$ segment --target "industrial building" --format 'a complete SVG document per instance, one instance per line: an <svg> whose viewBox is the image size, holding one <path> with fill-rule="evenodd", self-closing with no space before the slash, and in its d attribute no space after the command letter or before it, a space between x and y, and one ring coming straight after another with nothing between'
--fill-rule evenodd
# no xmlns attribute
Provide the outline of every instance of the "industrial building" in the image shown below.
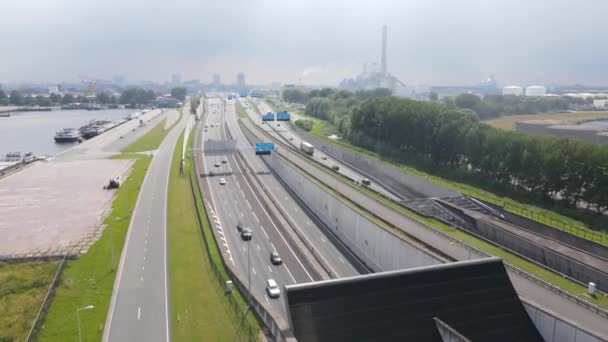
<svg viewBox="0 0 608 342"><path fill-rule="evenodd" d="M512 95L519 96L523 95L523 88L519 86L507 86L503 88L502 93L504 95Z"/></svg>
<svg viewBox="0 0 608 342"><path fill-rule="evenodd" d="M546 94L546 88L543 86L530 86L526 87L525 95L528 96L545 96Z"/></svg>

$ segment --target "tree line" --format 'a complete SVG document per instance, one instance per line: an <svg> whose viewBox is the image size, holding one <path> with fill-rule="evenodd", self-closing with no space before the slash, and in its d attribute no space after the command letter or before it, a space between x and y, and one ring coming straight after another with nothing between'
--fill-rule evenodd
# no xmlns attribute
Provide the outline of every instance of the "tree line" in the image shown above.
<svg viewBox="0 0 608 342"><path fill-rule="evenodd" d="M65 105L77 103L88 103L93 101L98 104L109 105L113 104L136 105L143 105L151 103L158 96L153 90L136 87L125 89L119 96L115 96L112 92L106 91L97 93L93 98L80 95L52 93L48 96L39 95L35 96L31 95L26 95L18 90L13 90L7 94L4 90L0 89L0 105L31 106L48 106ZM183 101L186 95L186 89L181 87L176 87L171 90L171 95Z"/></svg>
<svg viewBox="0 0 608 342"><path fill-rule="evenodd" d="M608 192L604 191L608 186L608 148L575 140L554 137L530 135L497 129L480 122L478 116L468 111L436 103L386 97L368 100L353 109L347 137L353 144L377 151L384 157L416 165L435 172L441 170L474 183L488 185L493 190L516 192L523 194L534 194L542 199L558 200L572 207L585 202L588 208L601 212L608 209Z"/></svg>
<svg viewBox="0 0 608 342"><path fill-rule="evenodd" d="M331 88L324 88L307 91L299 89L288 89L283 91L282 97L285 101L305 104L305 113L310 116L329 121L337 128L340 133L346 135L350 125L349 121L352 110L354 107L371 98L388 96L392 95L390 89L384 88L380 88L368 90L359 90L354 92L346 90L342 90ZM302 122L305 129L311 124Z"/></svg>
<svg viewBox="0 0 608 342"><path fill-rule="evenodd" d="M508 95L487 95L481 98L473 94L461 94L453 98L448 97L443 99L443 103L450 107L456 107L469 110L475 113L480 119L484 120L502 116L524 114L530 114L550 112L557 112L567 110L571 104L582 104L587 103L585 99L569 97L535 97Z"/></svg>

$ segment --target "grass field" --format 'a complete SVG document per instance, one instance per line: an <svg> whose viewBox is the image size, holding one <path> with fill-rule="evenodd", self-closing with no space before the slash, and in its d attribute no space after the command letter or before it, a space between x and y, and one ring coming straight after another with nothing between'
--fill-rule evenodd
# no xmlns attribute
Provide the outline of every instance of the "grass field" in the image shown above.
<svg viewBox="0 0 608 342"><path fill-rule="evenodd" d="M484 122L497 128L508 130L514 130L515 121L530 120L544 120L546 119L572 121L584 121L594 119L599 119L608 118L608 111L580 111L582 112L560 113L553 113L531 114L521 115L505 116L486 121Z"/></svg>
<svg viewBox="0 0 608 342"><path fill-rule="evenodd" d="M0 309L0 341L25 341L34 320L36 316L60 262L61 261L34 261L12 262L0 262Z"/></svg>
<svg viewBox="0 0 608 342"><path fill-rule="evenodd" d="M81 312L81 325L83 341L97 341L101 340L116 273L113 269L117 267L126 233L139 191L151 160L151 156L135 155L121 155L116 158L136 158L131 174L122 184L112 205L112 210L104 222L107 226L102 235L91 247L88 252L78 259L68 261L47 316L38 338L41 341L68 341L77 339L77 325L75 312L76 308L93 305L94 309ZM115 248L114 260L112 260L112 246Z"/></svg>
<svg viewBox="0 0 608 342"><path fill-rule="evenodd" d="M190 156L185 159L185 175L178 174L183 136L178 143L173 156L169 187L168 230L168 251L169 255L171 316L173 340L178 341L234 341L249 340L250 325L252 336L256 337L259 331L256 320L249 317L244 328L241 324L240 315L246 307L242 296L236 291L232 296L225 295L222 287L223 281L217 272L223 270L219 252L211 240L209 247L203 238L198 220L190 183L190 173L194 172L193 161ZM212 233L205 212L200 212L207 236ZM198 208L204 208L200 196L197 196ZM192 139L188 139L191 146Z"/></svg>

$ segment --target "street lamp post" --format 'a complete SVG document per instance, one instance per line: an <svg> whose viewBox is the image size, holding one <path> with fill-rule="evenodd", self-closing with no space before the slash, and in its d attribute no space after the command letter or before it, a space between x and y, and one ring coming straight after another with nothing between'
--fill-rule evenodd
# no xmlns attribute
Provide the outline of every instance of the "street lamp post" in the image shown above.
<svg viewBox="0 0 608 342"><path fill-rule="evenodd" d="M81 342L81 333L80 324L79 311L84 310L90 310L94 308L94 306L90 305L82 308L76 309L77 321L78 332L78 336L79 342Z"/></svg>

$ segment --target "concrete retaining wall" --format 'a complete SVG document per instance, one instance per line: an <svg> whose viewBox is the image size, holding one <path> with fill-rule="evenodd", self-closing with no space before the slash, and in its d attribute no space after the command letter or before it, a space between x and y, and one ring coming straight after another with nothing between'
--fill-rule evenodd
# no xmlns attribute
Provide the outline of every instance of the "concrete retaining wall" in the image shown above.
<svg viewBox="0 0 608 342"><path fill-rule="evenodd" d="M505 210L501 207L492 203L486 202L483 203L490 206L494 209L497 210L505 216L506 221L522 227L528 230L577 248L602 257L608 260L608 247L589 240L552 227L525 217Z"/></svg>
<svg viewBox="0 0 608 342"><path fill-rule="evenodd" d="M602 339L589 334L573 325L562 320L529 304L524 302L524 306L530 317L543 338L547 342L602 342Z"/></svg>
<svg viewBox="0 0 608 342"><path fill-rule="evenodd" d="M445 188L424 180L416 176L408 174L397 168L386 163L380 162L376 159L362 154L351 151L313 136L298 127L292 126L299 136L306 140L329 155L340 161L350 165L364 173L370 178L379 183L391 189L403 197L409 199L420 198L443 197L457 196L459 193L453 190Z"/></svg>
<svg viewBox="0 0 608 342"><path fill-rule="evenodd" d="M438 264L440 261L380 227L375 223L338 199L326 190L303 175L284 161L273 155L265 158L269 165L279 176L300 198L332 231L343 242L362 260L375 271L385 271Z"/></svg>

